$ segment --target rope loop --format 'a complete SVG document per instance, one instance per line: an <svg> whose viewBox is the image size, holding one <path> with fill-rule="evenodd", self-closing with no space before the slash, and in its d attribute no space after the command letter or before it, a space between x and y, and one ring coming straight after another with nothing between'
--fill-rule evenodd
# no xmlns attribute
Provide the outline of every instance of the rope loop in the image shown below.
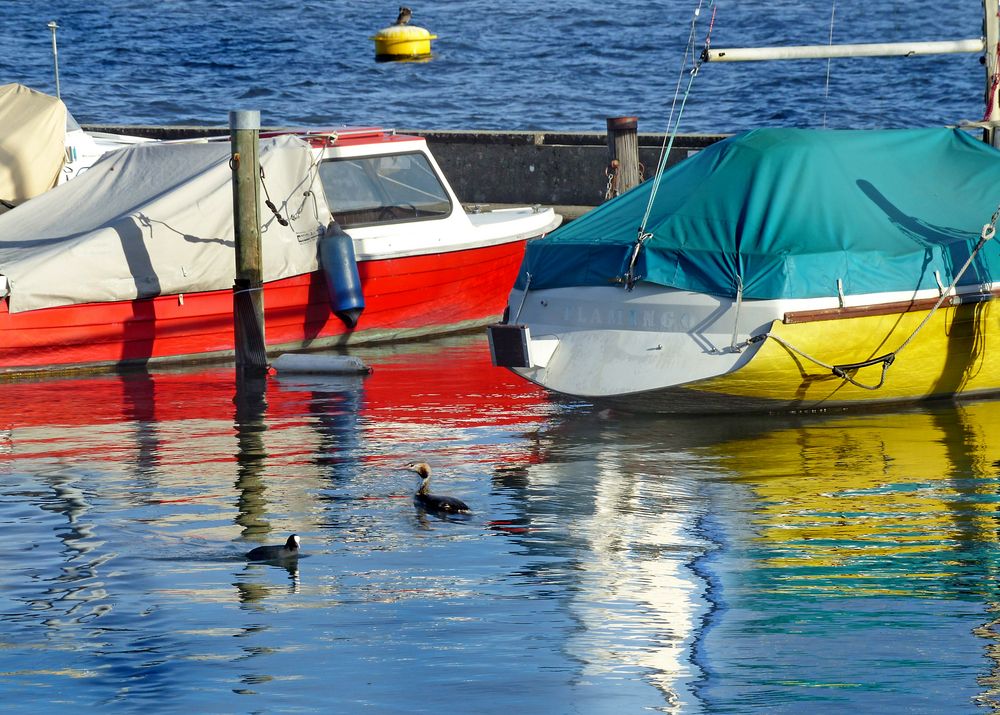
<svg viewBox="0 0 1000 715"><path fill-rule="evenodd" d="M888 369L895 360L896 353L890 353L866 361L850 364L836 365L832 367L832 373L836 376L846 381L859 388L873 391L879 389L884 385ZM883 365L879 382L873 386L864 384L857 381L848 373L852 373L860 368L879 364Z"/></svg>
<svg viewBox="0 0 1000 715"><path fill-rule="evenodd" d="M872 391L879 389L884 385L887 375L887 370L895 360L898 350L872 359L856 363L834 365L826 363L803 351L782 338L769 332L765 332L748 338L740 347L747 346L761 342L769 338L777 342L791 352L820 367L831 371L833 375L859 388ZM852 375L857 369L882 363L882 369L880 379L876 385L868 385L858 382Z"/></svg>
<svg viewBox="0 0 1000 715"><path fill-rule="evenodd" d="M996 230L996 224L999 219L1000 221L1000 204L994 212L989 223L984 225L981 234L981 240L984 242L990 240L995 236Z"/></svg>

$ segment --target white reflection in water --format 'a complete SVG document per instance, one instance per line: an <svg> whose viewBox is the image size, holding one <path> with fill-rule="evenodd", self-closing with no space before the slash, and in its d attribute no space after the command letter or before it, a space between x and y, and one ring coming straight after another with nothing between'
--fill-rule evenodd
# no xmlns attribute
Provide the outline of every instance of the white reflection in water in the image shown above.
<svg viewBox="0 0 1000 715"><path fill-rule="evenodd" d="M673 713L688 710L695 704L691 683L701 675L690 657L694 631L704 610L704 584L690 570L690 561L704 548L691 529L698 515L683 508L684 496L670 492L678 483L666 476L631 472L621 452L604 449L595 461L596 472L589 516L583 516L572 526L576 536L582 540L579 582L569 606L573 615L584 627L567 642L567 651L582 662L582 674L616 674L622 677L644 677L654 684Z"/></svg>

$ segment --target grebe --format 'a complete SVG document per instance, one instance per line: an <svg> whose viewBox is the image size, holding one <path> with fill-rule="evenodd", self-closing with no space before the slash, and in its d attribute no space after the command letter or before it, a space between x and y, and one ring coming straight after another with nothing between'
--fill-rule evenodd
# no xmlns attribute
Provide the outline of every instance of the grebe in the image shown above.
<svg viewBox="0 0 1000 715"><path fill-rule="evenodd" d="M399 9L399 13L395 23L397 25L403 25L407 24L410 20L412 15L411 9L402 5Z"/></svg>
<svg viewBox="0 0 1000 715"><path fill-rule="evenodd" d="M414 496L414 503L430 511L453 513L470 513L470 509L466 503L454 497L430 494L429 490L430 474L431 470L428 464L420 462L406 464L406 469L416 472L421 477L421 483Z"/></svg>
<svg viewBox="0 0 1000 715"><path fill-rule="evenodd" d="M245 555L248 559L254 561L268 561L281 560L298 557L299 553L300 539L295 533L289 536L284 545L279 546L275 545L262 546L254 548Z"/></svg>

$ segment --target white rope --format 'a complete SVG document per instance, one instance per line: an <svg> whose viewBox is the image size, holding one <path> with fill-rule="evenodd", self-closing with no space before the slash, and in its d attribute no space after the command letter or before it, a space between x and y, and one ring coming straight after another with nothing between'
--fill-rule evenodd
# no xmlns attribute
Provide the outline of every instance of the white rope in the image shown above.
<svg viewBox="0 0 1000 715"><path fill-rule="evenodd" d="M765 339L772 339L790 351L802 357L818 366L829 370L833 370L835 366L824 362L813 356L803 351L787 341L780 336L769 332L765 332L745 341L744 346L747 346L755 342L760 342Z"/></svg>
<svg viewBox="0 0 1000 715"><path fill-rule="evenodd" d="M897 354L909 344L926 324L946 299L953 295L959 281L987 241L991 240L995 235L995 226L1000 214L1000 205L991 218L990 223L984 225L981 231L980 239L963 266L947 289L940 297L924 319L908 338L893 352Z"/></svg>
<svg viewBox="0 0 1000 715"><path fill-rule="evenodd" d="M738 275L736 278L737 282L737 290L735 306L735 311L733 331L731 341L731 350L737 352L741 349L737 346L737 340L740 315L743 298L743 284L742 277Z"/></svg>

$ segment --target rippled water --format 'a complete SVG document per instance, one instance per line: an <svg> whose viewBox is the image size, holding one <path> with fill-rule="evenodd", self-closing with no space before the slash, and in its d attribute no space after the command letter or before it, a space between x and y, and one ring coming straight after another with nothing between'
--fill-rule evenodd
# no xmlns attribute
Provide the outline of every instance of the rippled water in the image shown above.
<svg viewBox="0 0 1000 715"><path fill-rule="evenodd" d="M880 414L737 420L626 417L547 397L490 364L484 338L477 336L358 352L376 369L370 377L296 379L281 375L237 391L229 367L0 385L0 530L0 687L6 711L327 712L627 713L636 712L965 712L996 707L1000 658L997 527L1000 401ZM416 456L434 465L436 490L468 500L472 517L443 519L416 510L410 498L416 480L398 467ZM301 535L304 555L295 565L249 564L241 555L254 544L280 542L292 531Z"/></svg>
<svg viewBox="0 0 1000 715"><path fill-rule="evenodd" d="M456 340L359 351L376 369L364 379L271 379L237 391L228 367L0 385L0 689L6 711L505 713L967 712L1000 709L1000 595L997 588L1000 402L984 402L889 413L744 420L635 418L553 399L491 365L480 335ZM160 2L151 8L122 0L99 3L12 1L2 4L0 79L53 91L48 20L58 20L63 97L81 122L223 124L230 108L260 108L264 123L375 123L409 128L602 129L606 115L639 113L643 130L663 128L694 3L524 3L444 2L414 7L414 21L441 35L433 62L376 65L367 37L395 15L396 6L330 2ZM983 76L976 57L834 62L827 97L826 62L705 66L698 78L681 130L731 131L759 125L912 126L979 118ZM832 24L836 41L962 38L979 34L978 1L879 3L840 0ZM715 46L826 42L830 33L831 2L720 3L712 40ZM469 501L472 517L446 520L414 510L412 477L398 467L418 456L434 465L436 488ZM254 544L281 541L293 530L301 535L305 554L296 565L247 564L242 555Z"/></svg>
<svg viewBox="0 0 1000 715"><path fill-rule="evenodd" d="M692 20L701 0L604 3L587 0L546 2L470 0L413 4L413 23L438 34L433 61L425 63L376 63L370 35L394 21L398 3L297 0L162 0L156 3L5 0L0 28L0 83L16 81L50 92L55 90L49 21L58 21L61 92L71 111L83 123L227 125L229 109L259 109L264 125L380 125L415 129L604 130L606 116L638 115L642 131L664 131L679 79ZM699 74L679 129L688 132L730 132L766 125L852 127L933 126L981 117L986 74L974 54L917 58L709 64ZM962 39L981 36L982 13L980 0L915 0L878 3L855 0L776 0L761 2L719 0L711 38L713 47L819 44L838 43ZM706 0L695 33L699 51L708 32L710 2Z"/></svg>

